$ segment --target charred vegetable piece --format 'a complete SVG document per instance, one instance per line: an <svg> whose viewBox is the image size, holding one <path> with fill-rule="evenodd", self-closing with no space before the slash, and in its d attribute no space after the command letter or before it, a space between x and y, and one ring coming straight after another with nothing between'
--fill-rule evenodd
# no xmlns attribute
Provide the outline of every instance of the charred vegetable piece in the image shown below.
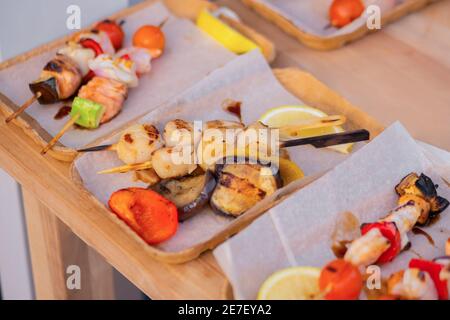
<svg viewBox="0 0 450 320"><path fill-rule="evenodd" d="M429 220L431 218L439 214L449 206L449 201L446 199L437 195L437 187L429 177L422 173L420 176L415 173L411 173L404 177L401 181L395 188L396 192L400 197L399 202L401 204L409 201L410 200L415 200L421 206L422 210L421 216L419 219L419 224L426 224ZM414 197L419 197L425 200L428 204L425 203Z"/></svg>
<svg viewBox="0 0 450 320"><path fill-rule="evenodd" d="M149 244L157 244L169 239L176 233L178 226L178 215L177 210L174 204L157 193L150 190L139 188L129 188L117 191L112 194L108 203L111 210L121 219L125 222Z"/></svg>
<svg viewBox="0 0 450 320"><path fill-rule="evenodd" d="M200 210L207 205L212 192L216 184L213 174L209 171L205 173L195 174L175 179L164 180L157 184L153 189L160 194L175 204L178 209L179 216L179 221L183 221L191 217L200 211Z"/></svg>
<svg viewBox="0 0 450 320"><path fill-rule="evenodd" d="M249 164L247 158L245 163L238 163L226 158L224 164L217 164L216 167L217 184L210 201L211 206L216 213L234 217L240 216L257 203L273 193L282 185L278 170L262 164Z"/></svg>
<svg viewBox="0 0 450 320"><path fill-rule="evenodd" d="M98 127L101 119L105 110L103 106L95 102L85 99L78 97L76 97L73 102L71 111L69 116L73 117L78 114L80 115L75 123L85 128L93 129Z"/></svg>
<svg viewBox="0 0 450 320"><path fill-rule="evenodd" d="M59 97L57 83L55 77L50 77L43 80L41 79L36 81L29 84L29 87L35 96L37 96L38 92L41 94L37 101L41 104L51 104L55 103L59 101Z"/></svg>

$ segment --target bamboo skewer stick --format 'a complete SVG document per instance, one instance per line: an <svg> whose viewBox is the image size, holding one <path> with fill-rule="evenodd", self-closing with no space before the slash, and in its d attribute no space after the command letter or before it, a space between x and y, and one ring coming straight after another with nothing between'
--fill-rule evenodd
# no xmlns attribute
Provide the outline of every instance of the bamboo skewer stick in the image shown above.
<svg viewBox="0 0 450 320"><path fill-rule="evenodd" d="M365 141L370 139L370 134L368 130L363 129L352 131L307 138L302 138L283 142L280 144L280 148L285 148L303 145L310 144L317 148L323 148L335 145ZM138 164L126 165L100 171L97 173L100 174L125 173L131 171L143 170L152 168L152 161L148 161L143 163Z"/></svg>
<svg viewBox="0 0 450 320"><path fill-rule="evenodd" d="M152 168L152 161L148 161L143 163L138 164L126 165L113 168L105 170L100 171L96 174L104 174L121 173L125 173L131 171L143 170Z"/></svg>
<svg viewBox="0 0 450 320"><path fill-rule="evenodd" d="M43 155L47 153L58 141L75 123L79 118L81 115L78 113L72 117L64 126L52 140L41 150L41 154Z"/></svg>
<svg viewBox="0 0 450 320"><path fill-rule="evenodd" d="M22 106L9 116L7 118L4 122L8 123L19 116L22 113L29 107L38 99L42 96L41 92L37 92L37 94L28 99Z"/></svg>
<svg viewBox="0 0 450 320"><path fill-rule="evenodd" d="M282 136L284 134L289 135L289 132L298 131L316 128L337 126L346 123L346 117L341 115L333 115L325 117L322 118L308 119L301 122L297 124L293 125L271 128L272 129L279 129ZM110 151L115 150L115 144L109 144L107 145L101 145L77 150L77 152L83 153L87 152Z"/></svg>
<svg viewBox="0 0 450 320"><path fill-rule="evenodd" d="M331 115L333 116L321 117L323 118L306 119L302 121L292 125L288 125L280 127L270 128L273 129L279 129L281 135L295 136L295 133L299 131L313 129L330 127L342 125L346 122L346 117L341 115Z"/></svg>

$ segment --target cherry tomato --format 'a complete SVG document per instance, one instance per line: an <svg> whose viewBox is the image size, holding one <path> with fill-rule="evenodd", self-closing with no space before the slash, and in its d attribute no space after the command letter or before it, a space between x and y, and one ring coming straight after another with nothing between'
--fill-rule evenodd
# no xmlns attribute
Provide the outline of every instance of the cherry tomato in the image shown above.
<svg viewBox="0 0 450 320"><path fill-rule="evenodd" d="M321 272L319 279L319 287L321 291L325 293L325 298L328 300L354 300L358 299L362 288L363 280L358 268L350 263L342 259L336 259L324 267Z"/></svg>
<svg viewBox="0 0 450 320"><path fill-rule="evenodd" d="M334 0L331 6L329 11L329 15L330 21L332 26L339 28L343 27L351 22L361 16L365 8L363 2L360 0Z"/></svg>
<svg viewBox="0 0 450 320"><path fill-rule="evenodd" d="M102 31L106 33L110 39L116 51L119 50L122 46L125 35L123 30L120 25L113 21L109 20L104 20L96 25L94 29L100 31Z"/></svg>
<svg viewBox="0 0 450 320"><path fill-rule="evenodd" d="M165 46L165 36L160 27L148 25L140 27L136 32L133 37L133 44L135 47L139 47L148 49L151 53L152 57L155 58L159 57L163 53Z"/></svg>

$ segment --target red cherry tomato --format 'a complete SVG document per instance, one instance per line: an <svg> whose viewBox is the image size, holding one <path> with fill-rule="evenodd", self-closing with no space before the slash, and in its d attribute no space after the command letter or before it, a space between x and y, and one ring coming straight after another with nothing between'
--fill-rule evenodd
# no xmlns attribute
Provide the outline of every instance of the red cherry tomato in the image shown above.
<svg viewBox="0 0 450 320"><path fill-rule="evenodd" d="M358 299L362 288L363 280L358 268L350 263L342 259L336 259L324 267L321 272L319 279L319 287L321 291L325 293L325 298L328 300L354 300Z"/></svg>
<svg viewBox="0 0 450 320"><path fill-rule="evenodd" d="M100 31L102 31L106 33L110 39L116 51L120 49L122 46L124 39L125 35L123 30L120 25L113 21L109 20L104 20L96 25L94 29Z"/></svg>
<svg viewBox="0 0 450 320"><path fill-rule="evenodd" d="M165 36L160 27L148 25L145 25L137 30L133 37L133 46L138 47L145 48L149 50L153 58L157 58L163 53L165 46Z"/></svg>
<svg viewBox="0 0 450 320"><path fill-rule="evenodd" d="M365 8L363 2L360 0L334 0L331 6L329 11L329 15L330 21L332 26L339 28L343 27L351 22L361 16Z"/></svg>

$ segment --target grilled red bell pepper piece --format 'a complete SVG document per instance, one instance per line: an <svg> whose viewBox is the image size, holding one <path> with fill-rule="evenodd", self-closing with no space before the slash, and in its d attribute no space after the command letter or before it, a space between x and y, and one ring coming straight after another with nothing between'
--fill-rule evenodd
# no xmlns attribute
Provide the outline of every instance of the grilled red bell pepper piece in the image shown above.
<svg viewBox="0 0 450 320"><path fill-rule="evenodd" d="M411 259L409 264L409 268L416 268L429 274L435 285L440 300L448 300L448 293L447 280L440 280L440 273L444 266L441 264L431 261L420 259Z"/></svg>
<svg viewBox="0 0 450 320"><path fill-rule="evenodd" d="M366 233L375 228L379 229L382 235L390 241L390 247L381 255L377 261L380 264L392 261L399 253L401 249L401 238L400 234L394 222L384 222L379 222L363 224L361 227L361 231L362 235L366 234Z"/></svg>
<svg viewBox="0 0 450 320"><path fill-rule="evenodd" d="M104 52L99 43L92 39L86 38L87 39L82 39L80 42L81 46L82 46L85 48L92 49L94 52L96 57L99 55L104 53Z"/></svg>

